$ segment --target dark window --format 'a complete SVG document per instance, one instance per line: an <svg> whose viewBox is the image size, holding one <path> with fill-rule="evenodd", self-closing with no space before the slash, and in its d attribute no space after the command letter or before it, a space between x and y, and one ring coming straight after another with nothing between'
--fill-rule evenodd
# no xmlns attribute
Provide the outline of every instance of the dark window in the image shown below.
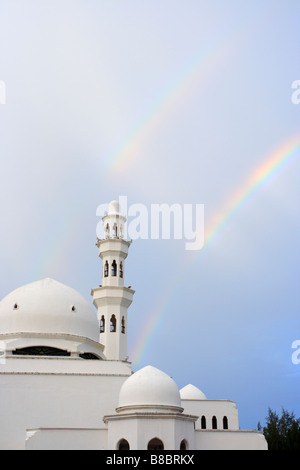
<svg viewBox="0 0 300 470"><path fill-rule="evenodd" d="M123 264L124 263L120 262L120 267L119 274L120 278L123 278Z"/></svg>
<svg viewBox="0 0 300 470"><path fill-rule="evenodd" d="M102 316L100 322L100 333L104 333L105 331L105 319L103 315Z"/></svg>
<svg viewBox="0 0 300 470"><path fill-rule="evenodd" d="M125 334L125 319L123 315L121 323L121 333Z"/></svg>
<svg viewBox="0 0 300 470"><path fill-rule="evenodd" d="M115 315L112 315L111 319L110 320L110 332L116 332L116 319Z"/></svg>
<svg viewBox="0 0 300 470"><path fill-rule="evenodd" d="M115 277L116 275L117 277L117 264L115 260L113 260L112 267L112 273L111 275Z"/></svg>
<svg viewBox="0 0 300 470"><path fill-rule="evenodd" d="M99 357L92 353L81 353L83 354L79 354L79 357L86 360L99 360Z"/></svg>
<svg viewBox="0 0 300 470"><path fill-rule="evenodd" d="M206 418L207 417L203 416L201 418L201 429L206 429Z"/></svg>
<svg viewBox="0 0 300 470"><path fill-rule="evenodd" d="M216 416L213 416L212 421L212 429L217 429L217 420Z"/></svg>
<svg viewBox="0 0 300 470"><path fill-rule="evenodd" d="M109 270L108 261L106 261L104 267L104 277L108 277L109 273Z"/></svg>
<svg viewBox="0 0 300 470"><path fill-rule="evenodd" d="M157 438L153 438L153 439L149 441L148 446L148 450L164 450L164 446L163 442L159 439Z"/></svg>
<svg viewBox="0 0 300 470"><path fill-rule="evenodd" d="M68 351L50 347L40 346L36 346L34 347L29 347L18 349L17 348L14 352L13 350L13 355L20 355L45 356L63 356L68 357L71 355Z"/></svg>
<svg viewBox="0 0 300 470"><path fill-rule="evenodd" d="M115 223L113 226L112 238L117 238L118 236L117 224Z"/></svg>
<svg viewBox="0 0 300 470"><path fill-rule="evenodd" d="M128 441L124 439L123 439L119 442L118 446L118 450L130 450L130 447Z"/></svg>
<svg viewBox="0 0 300 470"><path fill-rule="evenodd" d="M224 416L223 419L223 429L225 429L223 430L228 429L228 420L227 416Z"/></svg>

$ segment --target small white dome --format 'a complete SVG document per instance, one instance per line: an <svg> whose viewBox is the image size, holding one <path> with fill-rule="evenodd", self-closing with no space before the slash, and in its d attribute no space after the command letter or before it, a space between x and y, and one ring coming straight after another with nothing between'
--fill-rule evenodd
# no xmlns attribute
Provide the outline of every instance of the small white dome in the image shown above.
<svg viewBox="0 0 300 470"><path fill-rule="evenodd" d="M25 333L54 334L61 334L85 337L94 341L99 341L99 330L96 312L92 306L82 295L73 289L51 279L48 278L31 283L19 288L6 296L0 303L0 334Z"/></svg>
<svg viewBox="0 0 300 470"><path fill-rule="evenodd" d="M204 400L207 398L206 397L202 391L193 385L191 383L180 390L180 394L181 400Z"/></svg>
<svg viewBox="0 0 300 470"><path fill-rule="evenodd" d="M109 203L108 212L108 214L113 214L118 213L116 214L120 213L120 205L118 201L114 200Z"/></svg>
<svg viewBox="0 0 300 470"><path fill-rule="evenodd" d="M181 402L178 387L173 379L163 372L152 366L147 366L135 373L126 380L121 388L119 396L119 408L124 407L160 406L181 408Z"/></svg>

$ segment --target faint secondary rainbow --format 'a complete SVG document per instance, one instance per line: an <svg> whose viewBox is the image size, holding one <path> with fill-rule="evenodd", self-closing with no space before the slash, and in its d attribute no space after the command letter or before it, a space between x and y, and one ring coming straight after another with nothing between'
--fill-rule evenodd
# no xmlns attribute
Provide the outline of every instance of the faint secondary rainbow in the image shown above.
<svg viewBox="0 0 300 470"><path fill-rule="evenodd" d="M105 158L106 171L121 173L126 169L141 152L140 150L145 139L151 133L156 129L162 128L174 112L175 107L180 105L190 97L195 91L200 90L205 81L216 68L220 66L240 44L235 40L236 32L232 32L225 37L221 37L204 50L199 54L183 68L179 72L162 91L152 103L148 106L135 125L115 149L110 152Z"/></svg>
<svg viewBox="0 0 300 470"><path fill-rule="evenodd" d="M180 105L197 90L202 86L210 74L225 61L236 48L239 43L235 40L236 32L232 31L225 37L220 37L211 42L211 44L179 71L166 87L147 108L140 117L135 125L116 148L105 157L104 166L101 168L107 178L111 172L122 173L133 161L139 155L139 151L145 139L158 128L163 126L176 107ZM41 242L40 253L31 269L32 277L43 275L49 271L50 267L55 268L53 259L62 259L56 256L49 259L49 252L54 254L59 250L63 251L67 244L73 229L80 217L77 212L69 218L68 224L62 223L61 228L54 232L49 233L48 239Z"/></svg>
<svg viewBox="0 0 300 470"><path fill-rule="evenodd" d="M219 213L209 221L205 236L205 243L204 248L208 246L221 232L224 227L231 221L235 214L239 211L273 178L297 157L300 155L300 136L298 135L289 140L272 153L256 168L236 191L235 190L225 205ZM151 343L163 321L167 308L173 297L182 275L174 278L168 288L164 291L149 315L143 331L131 352L130 357L134 365L138 367L142 362ZM197 251L185 268L183 272L187 272L202 253Z"/></svg>

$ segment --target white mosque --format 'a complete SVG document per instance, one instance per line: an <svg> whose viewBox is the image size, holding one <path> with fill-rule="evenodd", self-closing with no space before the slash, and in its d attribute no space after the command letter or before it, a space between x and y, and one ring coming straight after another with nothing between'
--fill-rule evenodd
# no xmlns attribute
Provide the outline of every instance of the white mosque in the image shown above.
<svg viewBox="0 0 300 470"><path fill-rule="evenodd" d="M44 279L17 289L5 297L0 304L0 449L31 450L199 450L237 449L266 450L267 444L263 434L257 431L239 429L238 411L235 402L230 400L209 399L197 388L190 384L179 390L173 379L151 365L133 373L127 354L127 311L133 300L134 290L124 286L125 262L131 242L123 238L125 218L120 212L119 202L112 201L104 218L104 239L96 241L103 266L102 285L92 290L93 303L97 310L75 290L51 279Z"/></svg>

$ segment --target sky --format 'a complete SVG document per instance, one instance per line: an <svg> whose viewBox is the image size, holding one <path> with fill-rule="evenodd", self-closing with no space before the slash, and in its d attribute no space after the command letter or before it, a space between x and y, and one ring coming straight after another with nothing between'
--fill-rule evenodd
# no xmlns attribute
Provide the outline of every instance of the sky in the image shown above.
<svg viewBox="0 0 300 470"><path fill-rule="evenodd" d="M125 269L125 283L136 291L129 313L128 350L135 371L150 363L172 376L180 388L190 383L201 389L207 397L231 399L237 402L241 429L255 429L258 422L264 423L269 407L280 413L282 407L300 416L300 365L292 362L292 343L300 338L299 294L300 124L300 106L294 98L292 84L300 78L300 3L296 0L214 0L143 0L0 0L0 216L0 298L27 283L49 276L76 289L92 302L90 291L101 283L101 265L96 246L97 206L125 196L129 205L142 204L150 214L152 204L204 205L206 242L201 250L187 251L184 239L136 239L131 245Z"/></svg>

